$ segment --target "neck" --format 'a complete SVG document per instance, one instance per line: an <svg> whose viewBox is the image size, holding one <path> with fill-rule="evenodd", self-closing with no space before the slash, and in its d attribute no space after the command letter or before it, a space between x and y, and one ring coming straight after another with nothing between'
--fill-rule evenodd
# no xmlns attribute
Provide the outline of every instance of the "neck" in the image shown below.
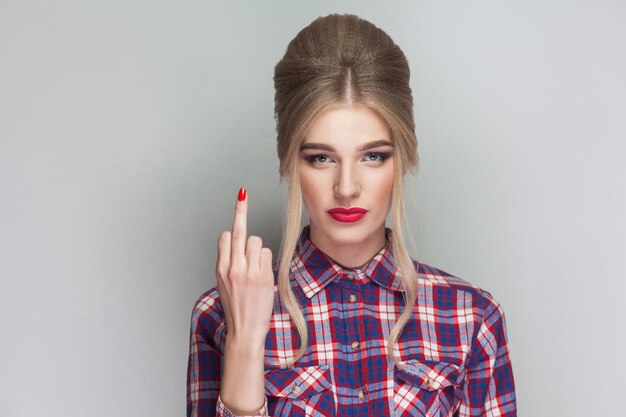
<svg viewBox="0 0 626 417"><path fill-rule="evenodd" d="M328 234L324 233L312 224L310 226L310 237L311 242L334 262L345 269L360 269L378 253L386 244L385 228L384 224L373 233L359 240L351 239L347 237L342 241L338 241ZM337 229L333 232L337 233Z"/></svg>

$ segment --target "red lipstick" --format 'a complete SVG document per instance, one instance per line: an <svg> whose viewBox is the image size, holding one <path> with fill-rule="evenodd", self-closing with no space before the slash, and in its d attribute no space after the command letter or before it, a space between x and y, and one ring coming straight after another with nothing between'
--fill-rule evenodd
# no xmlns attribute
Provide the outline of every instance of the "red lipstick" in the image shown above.
<svg viewBox="0 0 626 417"><path fill-rule="evenodd" d="M332 218L338 221L350 223L359 221L367 214L367 210L357 207L350 208L334 208L327 211Z"/></svg>

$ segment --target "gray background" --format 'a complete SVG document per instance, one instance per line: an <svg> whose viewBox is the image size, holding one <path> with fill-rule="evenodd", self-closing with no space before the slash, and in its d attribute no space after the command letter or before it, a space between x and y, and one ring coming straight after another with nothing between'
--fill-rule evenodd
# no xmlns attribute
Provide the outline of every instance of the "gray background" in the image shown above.
<svg viewBox="0 0 626 417"><path fill-rule="evenodd" d="M387 31L404 50L410 62L422 166L411 185L410 227L418 240L417 258L489 289L505 308L521 416L602 416L623 414L626 293L625 188L626 7L624 1L516 1L349 2L71 1L1 1L0 12L0 416L171 416L184 414L189 321L194 300L213 284L218 233L230 227L237 188L247 186L250 200L249 230L277 249L285 187L278 184L273 113L273 68L293 35L317 16L347 11L365 17Z"/></svg>

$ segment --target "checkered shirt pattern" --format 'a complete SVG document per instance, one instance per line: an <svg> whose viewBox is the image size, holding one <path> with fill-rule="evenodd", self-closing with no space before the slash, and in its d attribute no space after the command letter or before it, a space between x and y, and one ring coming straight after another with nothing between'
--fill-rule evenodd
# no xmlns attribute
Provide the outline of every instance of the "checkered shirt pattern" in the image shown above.
<svg viewBox="0 0 626 417"><path fill-rule="evenodd" d="M310 224L303 228L291 265L290 280L308 325L309 339L304 356L293 365L286 366L288 359L296 355L300 340L275 287L275 304L265 348L265 405L255 416L423 416L494 417L517 416L514 381L509 354L504 311L490 293L462 279L420 262L414 261L418 276L418 296L410 319L393 351L401 359L397 365L386 354L387 339L405 304L399 273L395 267L391 248L392 230L384 228L388 244L360 269L345 269L331 260L309 240ZM188 366L187 415L233 417L233 413L224 406L219 397L221 361L225 343L226 331L218 290L214 287L201 296L192 312Z"/></svg>

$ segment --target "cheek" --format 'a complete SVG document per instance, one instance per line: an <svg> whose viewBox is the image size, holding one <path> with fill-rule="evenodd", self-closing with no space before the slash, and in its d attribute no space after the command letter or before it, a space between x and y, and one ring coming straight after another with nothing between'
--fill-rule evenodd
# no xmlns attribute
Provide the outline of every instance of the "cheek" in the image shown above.
<svg viewBox="0 0 626 417"><path fill-rule="evenodd" d="M301 172L299 178L305 206L309 207L309 202L316 202L316 190L320 190L314 175L311 175L304 170Z"/></svg>
<svg viewBox="0 0 626 417"><path fill-rule="evenodd" d="M391 198L391 196L393 185L393 176L394 172L392 166L383 173L372 180L371 184L374 185L374 189L377 197L380 201L386 201Z"/></svg>

